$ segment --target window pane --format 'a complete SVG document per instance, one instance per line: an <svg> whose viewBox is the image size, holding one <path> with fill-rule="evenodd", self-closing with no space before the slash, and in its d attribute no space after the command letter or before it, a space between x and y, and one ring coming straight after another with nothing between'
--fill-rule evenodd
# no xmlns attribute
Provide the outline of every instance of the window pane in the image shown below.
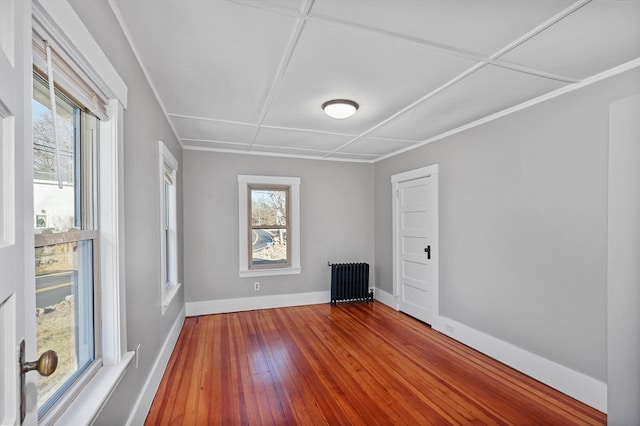
<svg viewBox="0 0 640 426"><path fill-rule="evenodd" d="M173 253L172 246L171 227L173 212L172 194L174 189L172 181L167 177L167 170L165 167L164 194L164 239L165 257L164 261L165 269L165 287L169 287L172 283L173 274L172 267L172 259Z"/></svg>
<svg viewBox="0 0 640 426"><path fill-rule="evenodd" d="M287 190L267 190L251 189L251 221L252 226L287 226Z"/></svg>
<svg viewBox="0 0 640 426"><path fill-rule="evenodd" d="M286 228L278 229L252 229L252 265L256 266L263 265L269 265L288 264L287 237Z"/></svg>
<svg viewBox="0 0 640 426"><path fill-rule="evenodd" d="M169 230L170 226L171 210L171 202L170 204L171 196L171 188L172 184L166 180L164 182L164 208L165 210L164 215L165 221L164 226L165 230Z"/></svg>
<svg viewBox="0 0 640 426"><path fill-rule="evenodd" d="M48 377L38 377L38 406L40 415L47 411L57 398L88 365L95 359L93 298L94 300L93 240L82 241L35 248L36 294L37 317L36 328L38 354L50 349L57 352L59 360L55 373Z"/></svg>
<svg viewBox="0 0 640 426"><path fill-rule="evenodd" d="M37 236L35 251L36 303L36 333L38 354L50 349L57 352L59 361L57 369L50 377L38 377L38 418L48 412L100 354L95 338L94 296L99 296L98 285L94 278L95 265L93 239L76 240L80 234L68 233L73 229L97 229L97 203L98 120L56 90L55 103L57 117L59 164L56 154L53 119L47 82L34 73L33 108L33 154L34 224ZM55 242L43 243L39 238L50 232L57 233ZM62 172L62 189L58 184L58 171ZM56 244L59 240L70 242Z"/></svg>
<svg viewBox="0 0 640 426"><path fill-rule="evenodd" d="M171 269L171 260L172 256L171 241L170 229L166 228L164 232L165 234L165 286L167 287L171 285L172 272Z"/></svg>
<svg viewBox="0 0 640 426"><path fill-rule="evenodd" d="M33 114L33 155L34 177L34 203L35 225L37 230L65 231L71 228L80 228L79 203L79 194L76 187L79 170L77 166L77 143L76 138L79 134L79 119L80 109L61 96L56 96L56 106L58 129L58 144L60 159L60 165L56 161L54 132L53 123L53 118L47 86L38 78L34 78L34 98L32 102ZM63 188L59 189L57 173L58 168L61 172Z"/></svg>

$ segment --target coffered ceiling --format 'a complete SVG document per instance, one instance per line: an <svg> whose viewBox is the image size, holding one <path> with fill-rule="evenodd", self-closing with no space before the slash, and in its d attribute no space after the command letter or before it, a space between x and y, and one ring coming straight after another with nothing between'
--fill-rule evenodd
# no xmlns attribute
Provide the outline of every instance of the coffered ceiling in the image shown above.
<svg viewBox="0 0 640 426"><path fill-rule="evenodd" d="M109 0L179 140L185 148L370 162L416 146L537 97L580 82L640 57L640 1L568 0ZM343 120L330 119L321 109L322 102L337 98L353 99L361 106L353 117Z"/></svg>

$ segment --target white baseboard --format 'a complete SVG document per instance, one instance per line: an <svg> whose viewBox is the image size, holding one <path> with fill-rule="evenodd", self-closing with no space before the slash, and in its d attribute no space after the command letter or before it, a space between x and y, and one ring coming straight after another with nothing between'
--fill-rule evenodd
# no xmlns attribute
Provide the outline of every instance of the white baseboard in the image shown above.
<svg viewBox="0 0 640 426"><path fill-rule="evenodd" d="M170 358L177 341L183 325L185 316L185 308L183 307L179 313L167 336L159 354L146 380L126 423L127 426L144 424L145 420L157 391Z"/></svg>
<svg viewBox="0 0 640 426"><path fill-rule="evenodd" d="M440 316L433 326L433 329L454 339L511 367L602 412L607 413L607 384L579 372L573 370L489 335L445 317Z"/></svg>
<svg viewBox="0 0 640 426"><path fill-rule="evenodd" d="M451 319L441 316L434 321L433 329L454 339L515 369L600 411L607 413L607 384L584 374L573 370L537 355ZM396 298L392 294L376 287L375 292L375 299L394 309L398 309Z"/></svg>
<svg viewBox="0 0 640 426"><path fill-rule="evenodd" d="M306 305L330 303L330 291L314 292L263 296L244 298L238 298L218 300L213 300L197 302L186 302L186 316L190 317L193 316L235 312L244 311Z"/></svg>
<svg viewBox="0 0 640 426"><path fill-rule="evenodd" d="M395 310L399 310L398 309L396 298L392 294L385 291L379 288L375 288L374 294L376 300L390 307Z"/></svg>
<svg viewBox="0 0 640 426"><path fill-rule="evenodd" d="M458 322L442 316L434 322L433 329L454 339L507 365L602 412L607 413L607 387L605 383L573 370ZM186 303L186 316L192 316L314 304L330 303L330 291L318 292L264 296L248 298L240 298ZM184 309L176 321L148 378L129 418L127 425L142 424L146 417L180 331L184 317ZM375 288L375 299L393 309L397 309L396 298L386 291Z"/></svg>

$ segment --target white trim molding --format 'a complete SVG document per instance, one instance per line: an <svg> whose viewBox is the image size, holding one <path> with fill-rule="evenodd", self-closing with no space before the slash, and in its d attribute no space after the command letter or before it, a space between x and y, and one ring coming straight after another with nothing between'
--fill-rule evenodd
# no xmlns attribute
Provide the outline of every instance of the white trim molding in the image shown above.
<svg viewBox="0 0 640 426"><path fill-rule="evenodd" d="M166 107L143 61L135 43L133 42L133 38L115 1L113 0L106 0L111 8L120 27L144 75L157 101L165 116L166 120L170 127L176 139L182 148L184 148L183 142L181 140L175 127L173 120L171 120Z"/></svg>
<svg viewBox="0 0 640 426"><path fill-rule="evenodd" d="M528 108L555 98L591 85L633 69L640 67L640 58L636 58L628 62L579 81L542 95L536 98L528 100L516 105L486 116L474 121L436 135L416 144L401 149L373 160L372 163L376 163L384 160L418 148L431 143L495 120Z"/></svg>
<svg viewBox="0 0 640 426"><path fill-rule="evenodd" d="M391 183L397 183L429 176L439 173L439 164L434 164L428 166L396 174L391 176Z"/></svg>
<svg viewBox="0 0 640 426"><path fill-rule="evenodd" d="M397 174L391 176L392 192L392 259L393 297L395 300L395 305L394 309L399 310L400 294L400 267L401 257L399 253L400 241L401 236L398 233L399 227L398 198L399 184L413 180L428 177L433 180L433 190L428 201L433 220L435 224L432 235L430 237L430 244L433 246L431 267L433 270L433 277L435 282L432 289L432 317L436 320L439 316L439 209L438 205L439 201L439 163Z"/></svg>
<svg viewBox="0 0 640 426"><path fill-rule="evenodd" d="M393 309L398 310L397 297L394 296L386 291L376 287L374 293L375 300L376 300L392 308Z"/></svg>
<svg viewBox="0 0 640 426"><path fill-rule="evenodd" d="M441 317L431 325L433 329L452 338L521 372L602 412L607 413L607 384L584 374L571 369L497 338L446 317Z"/></svg>
<svg viewBox="0 0 640 426"><path fill-rule="evenodd" d="M134 356L135 352L131 351L122 356L122 361L114 365L106 365L102 367L58 418L55 420L55 424L80 426L93 424L104 407L116 387L123 377Z"/></svg>
<svg viewBox="0 0 640 426"><path fill-rule="evenodd" d="M432 329L466 345L475 350L495 359L500 362L576 399L592 407L605 413L607 412L607 384L603 382L539 356L502 340L446 317L438 316L432 325ZM376 300L398 311L397 297L377 287L375 293Z"/></svg>
<svg viewBox="0 0 640 426"><path fill-rule="evenodd" d="M110 117L109 122L103 122L99 129L100 135L99 153L101 162L99 169L99 178L100 184L99 199L100 207L99 214L101 239L100 243L101 281L101 304L103 324L108 325L102 328L102 342L103 358L105 365L113 365L120 362L122 352L121 343L126 340L126 328L122 323L124 284L120 235L121 226L120 219L122 184L118 168L120 156L119 137L119 131L122 121L122 106L117 100L112 99L107 107L107 111Z"/></svg>
<svg viewBox="0 0 640 426"><path fill-rule="evenodd" d="M158 141L159 165L159 182L158 186L160 205L160 255L161 275L160 279L161 295L161 311L163 316L182 284L178 282L178 257L177 253L178 241L177 214L177 180L178 162L167 146L162 141ZM167 182L171 183L167 190Z"/></svg>
<svg viewBox="0 0 640 426"><path fill-rule="evenodd" d="M238 175L239 249L239 277L248 277L288 275L301 274L300 253L300 187L301 179L297 177L265 176L245 175ZM248 200L249 188L251 184L262 185L281 185L289 187L289 225L290 235L287 235L287 241L290 246L290 267L282 268L275 268L249 269L249 239Z"/></svg>
<svg viewBox="0 0 640 426"><path fill-rule="evenodd" d="M158 389L165 371L182 329L185 317L185 307L182 307L166 337L165 341L147 378L140 392L126 423L127 426L144 424L147 415L149 411L156 393Z"/></svg>
<svg viewBox="0 0 640 426"><path fill-rule="evenodd" d="M125 109L127 106L128 88L125 83L84 24L77 15L68 1L52 0L34 0L33 12L38 24L42 25L49 34L53 35L56 42L60 44L66 53L70 55L79 68L95 83L99 85L110 98L117 98Z"/></svg>
<svg viewBox="0 0 640 426"><path fill-rule="evenodd" d="M330 303L330 291L320 291L314 292L275 295L271 295L256 297L225 299L194 302L186 302L186 317L194 316L245 311L261 309L266 309Z"/></svg>

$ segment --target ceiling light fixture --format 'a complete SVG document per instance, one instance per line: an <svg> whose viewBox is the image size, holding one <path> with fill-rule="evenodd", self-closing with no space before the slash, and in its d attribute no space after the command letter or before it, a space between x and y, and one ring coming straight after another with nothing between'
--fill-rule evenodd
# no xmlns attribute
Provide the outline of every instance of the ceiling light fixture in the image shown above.
<svg viewBox="0 0 640 426"><path fill-rule="evenodd" d="M359 106L356 102L350 100L342 99L333 99L335 100L330 100L322 104L322 108L325 113L330 117L337 119L345 119L351 117L358 110Z"/></svg>

